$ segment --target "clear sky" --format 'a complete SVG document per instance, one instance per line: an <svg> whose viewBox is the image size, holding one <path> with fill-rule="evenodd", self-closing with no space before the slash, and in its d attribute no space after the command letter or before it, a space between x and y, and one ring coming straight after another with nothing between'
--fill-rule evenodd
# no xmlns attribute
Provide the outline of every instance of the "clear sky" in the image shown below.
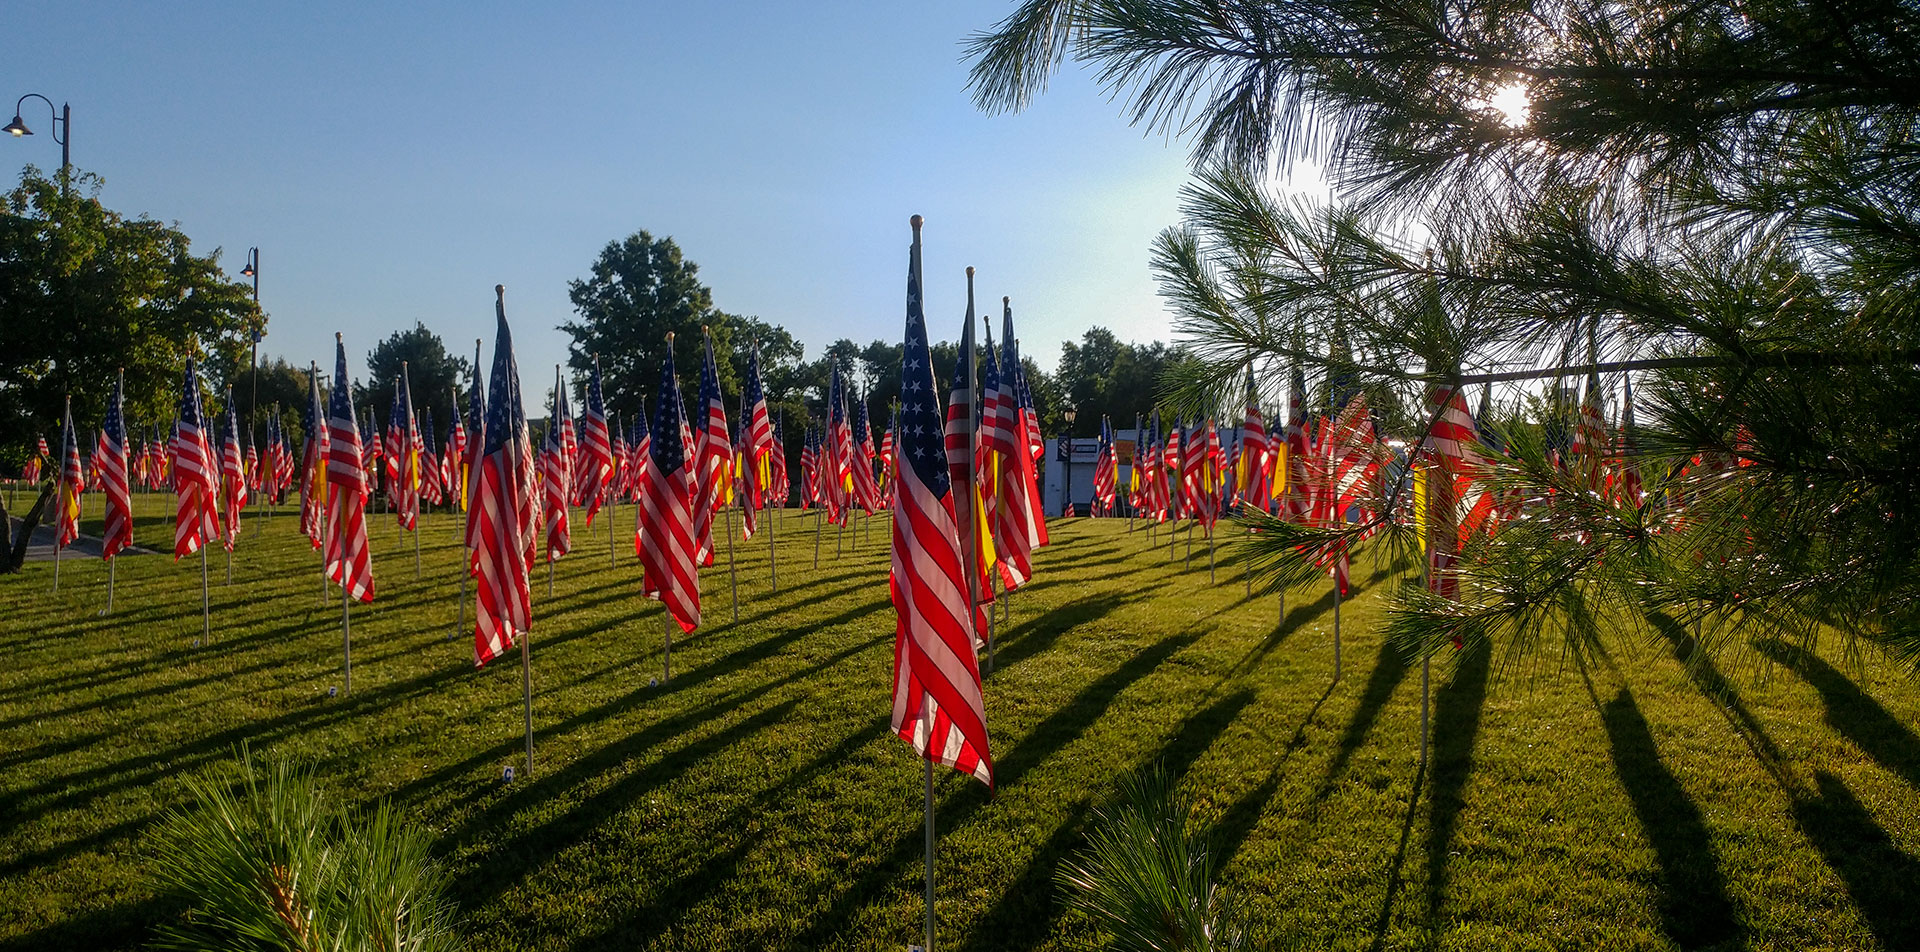
<svg viewBox="0 0 1920 952"><path fill-rule="evenodd" d="M491 329L492 286L504 283L521 366L531 372L564 359L567 281L584 276L603 245L642 228L677 240L722 308L785 325L815 358L833 338L897 340L902 332L908 216L924 214L929 315L938 335L956 336L964 305L964 266L977 266L982 307L1011 294L1026 353L1051 368L1062 340L1098 323L1131 340L1167 339L1168 324L1146 265L1151 237L1176 220L1177 191L1186 180L1187 144L1128 125L1122 107L1071 66L1026 113L990 117L971 106L960 42L1013 10L1013 0L924 3L294 4L12 2L0 72L0 97L37 92L74 107L74 164L105 176L108 207L175 223L236 274L250 244L262 248L262 300L272 319L261 353L326 362L334 330L344 331L356 373L374 341L419 319L463 353ZM59 165L44 103L22 107L35 137L0 141L5 168Z"/></svg>

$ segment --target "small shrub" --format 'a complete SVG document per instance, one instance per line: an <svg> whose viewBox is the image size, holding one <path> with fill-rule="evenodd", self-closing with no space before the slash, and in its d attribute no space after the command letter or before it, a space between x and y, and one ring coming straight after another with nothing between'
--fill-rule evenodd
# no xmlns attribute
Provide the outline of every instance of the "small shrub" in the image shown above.
<svg viewBox="0 0 1920 952"><path fill-rule="evenodd" d="M1226 890L1213 882L1213 864L1205 828L1190 830L1190 805L1164 768L1153 768L1124 779L1113 802L1096 810L1088 846L1063 868L1058 878L1070 893L1070 905L1088 916L1109 938L1105 947L1116 952L1213 952L1243 948L1246 932Z"/></svg>
<svg viewBox="0 0 1920 952"><path fill-rule="evenodd" d="M360 823L331 805L308 771L277 757L262 767L244 747L236 762L186 779L192 804L170 815L162 827L153 877L158 890L188 907L183 916L158 928L157 949L314 952L452 952L463 945L454 929L454 908L442 895L445 872L429 857L430 840L422 830L407 826L384 802Z"/></svg>

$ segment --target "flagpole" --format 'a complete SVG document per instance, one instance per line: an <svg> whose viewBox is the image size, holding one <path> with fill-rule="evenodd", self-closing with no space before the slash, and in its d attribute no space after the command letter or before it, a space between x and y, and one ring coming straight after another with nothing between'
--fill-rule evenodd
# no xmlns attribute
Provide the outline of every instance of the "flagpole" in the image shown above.
<svg viewBox="0 0 1920 952"><path fill-rule="evenodd" d="M738 624L737 574L737 569L733 536L734 531L733 506L723 508L726 514L730 585L730 594L732 613L732 622Z"/></svg>
<svg viewBox="0 0 1920 952"><path fill-rule="evenodd" d="M108 558L109 566L109 588L106 607L103 614L111 614L113 603L116 571L117 567L117 559Z"/></svg>
<svg viewBox="0 0 1920 952"><path fill-rule="evenodd" d="M1206 535L1208 542L1209 568L1209 582L1211 586L1216 583L1215 574L1215 538L1212 525L1206 528Z"/></svg>
<svg viewBox="0 0 1920 952"><path fill-rule="evenodd" d="M671 669L670 660L672 633L674 623L671 612L662 598L663 620L665 627L665 638L663 650L663 668L662 685L666 684L670 679L670 673Z"/></svg>
<svg viewBox="0 0 1920 952"><path fill-rule="evenodd" d="M820 517L816 522L816 535L813 558L813 568L817 571L819 555L821 536L824 527L825 515L825 509L816 507L815 513Z"/></svg>
<svg viewBox="0 0 1920 952"><path fill-rule="evenodd" d="M422 518L419 482L419 449L413 438L417 429L411 401L410 371L407 361L403 361L403 383L408 403L406 410L408 419L407 456L401 463L402 479L412 485L406 487L412 496L412 505L414 509L415 525L410 531L413 537L417 581L421 576L421 563L419 530Z"/></svg>
<svg viewBox="0 0 1920 952"><path fill-rule="evenodd" d="M202 557L203 595L203 643L210 642L210 601L208 591L208 572L206 550L206 545L203 541L200 547L200 553Z"/></svg>
<svg viewBox="0 0 1920 952"><path fill-rule="evenodd" d="M1333 638L1335 671L1334 678L1337 682L1341 676L1341 588L1337 575L1334 581L1333 591L1334 597L1333 607L1334 613Z"/></svg>
<svg viewBox="0 0 1920 952"><path fill-rule="evenodd" d="M73 449L69 445L67 437L71 429L71 400L70 395L66 398L66 407L63 419L62 440L62 447L56 484L55 498L58 502L64 490L64 462L69 451ZM65 512L61 512L54 526L55 549L56 555L53 579L53 593L57 593L63 547L61 539ZM59 503L64 510L64 501Z"/></svg>
<svg viewBox="0 0 1920 952"><path fill-rule="evenodd" d="M349 695L351 691L350 611L350 599L348 591L348 582L350 570L343 544L342 563L342 575L341 584L342 588L343 632L343 695ZM344 512L344 500L342 507Z"/></svg>
<svg viewBox="0 0 1920 952"><path fill-rule="evenodd" d="M769 557L771 589L776 594L778 590L777 571L777 557L775 543L775 527L778 521L779 513L778 508L769 507L770 511L767 520L767 533L769 549ZM783 453L785 448L777 446L774 451Z"/></svg>
<svg viewBox="0 0 1920 952"><path fill-rule="evenodd" d="M935 952L936 915L935 910L935 817L934 794L934 763L929 751L925 759L925 909L924 952Z"/></svg>
<svg viewBox="0 0 1920 952"><path fill-rule="evenodd" d="M526 743L527 773L530 778L533 772L533 734L531 696L530 653L530 631L522 631L521 636L521 650L523 674L523 690Z"/></svg>

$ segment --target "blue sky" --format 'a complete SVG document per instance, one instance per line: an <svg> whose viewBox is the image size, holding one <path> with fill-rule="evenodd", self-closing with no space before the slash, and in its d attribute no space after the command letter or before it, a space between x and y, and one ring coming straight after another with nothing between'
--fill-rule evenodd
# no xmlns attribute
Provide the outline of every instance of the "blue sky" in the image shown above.
<svg viewBox="0 0 1920 952"><path fill-rule="evenodd" d="M938 333L954 337L964 308L964 266L977 266L982 303L1011 294L1026 351L1051 368L1062 340L1099 323L1132 340L1167 339L1169 328L1146 265L1151 237L1176 219L1177 191L1186 180L1187 144L1127 125L1122 107L1071 66L1027 112L989 117L971 106L960 41L1012 11L1014 2L687 4L108 4L14 0L0 96L37 92L74 107L74 164L106 176L103 200L115 210L178 223L201 251L224 247L223 265L237 273L248 245L262 248L262 301L273 319L261 353L326 361L334 330L344 332L355 368L376 340L420 320L463 353L490 331L492 286L504 282L521 366L533 373L564 358L567 281L584 276L603 245L641 228L679 242L722 308L786 325L815 357L834 338L897 340L902 330L908 216L924 214L929 316ZM22 110L36 137L0 142L5 168L59 165L45 105L31 100Z"/></svg>

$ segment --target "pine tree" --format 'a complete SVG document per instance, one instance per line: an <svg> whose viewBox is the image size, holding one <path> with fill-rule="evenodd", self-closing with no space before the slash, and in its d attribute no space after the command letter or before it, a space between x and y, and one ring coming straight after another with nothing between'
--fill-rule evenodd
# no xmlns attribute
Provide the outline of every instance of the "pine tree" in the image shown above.
<svg viewBox="0 0 1920 952"><path fill-rule="evenodd" d="M1415 652L1481 640L1522 655L1553 632L1589 648L1655 611L1691 622L1709 648L1735 647L1762 635L1809 639L1828 629L1880 644L1920 669L1920 472L1911 462L1920 422L1920 150L1912 137L1920 101L1920 11L1911 0L1766 0L1682 5L1536 0L1228 2L1030 0L971 45L975 97L988 110L1023 108L1068 58L1088 64L1140 122L1191 137L1198 174L1184 196L1184 223L1156 240L1154 266L1197 363L1169 382L1175 399L1198 406L1227 393L1249 362L1270 372L1300 364L1365 385L1397 431L1417 440L1429 422L1425 392L1439 382L1510 381L1490 478L1525 513L1464 553L1458 602L1410 588L1399 602L1394 631ZM1628 446L1648 488L1643 505L1589 488L1549 459L1561 383L1580 389L1593 374L1617 392L1630 373L1638 420ZM1271 526L1248 543L1285 580L1313 571L1294 549L1360 530ZM1264 184L1276 166L1317 162L1334 186L1329 206L1284 200ZM1391 514L1405 480L1387 479L1371 511ZM1328 357L1335 337L1349 342L1345 357ZM1387 524L1386 545L1410 541Z"/></svg>

